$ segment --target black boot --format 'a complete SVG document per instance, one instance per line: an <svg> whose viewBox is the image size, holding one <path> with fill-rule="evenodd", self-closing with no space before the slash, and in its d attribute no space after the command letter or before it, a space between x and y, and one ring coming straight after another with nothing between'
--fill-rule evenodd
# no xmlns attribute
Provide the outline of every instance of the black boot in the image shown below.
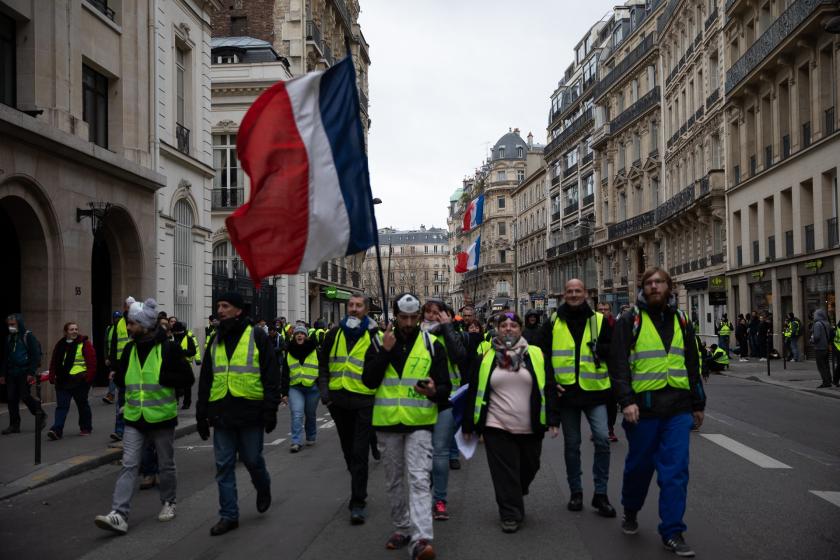
<svg viewBox="0 0 840 560"><path fill-rule="evenodd" d="M597 510L598 514L604 517L612 518L616 517L616 511L610 503L606 494L595 494L590 505Z"/></svg>
<svg viewBox="0 0 840 560"><path fill-rule="evenodd" d="M583 495L581 492L576 492L572 494L567 506L568 510L576 512L583 510L583 505L582 501Z"/></svg>
<svg viewBox="0 0 840 560"><path fill-rule="evenodd" d="M20 433L20 426L18 425L10 425L10 426L0 432L3 435L7 435L16 433Z"/></svg>

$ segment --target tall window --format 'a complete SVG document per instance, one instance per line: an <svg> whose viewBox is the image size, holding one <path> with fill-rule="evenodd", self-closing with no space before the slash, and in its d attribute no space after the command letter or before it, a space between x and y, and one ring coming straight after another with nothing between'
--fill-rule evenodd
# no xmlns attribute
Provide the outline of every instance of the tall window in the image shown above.
<svg viewBox="0 0 840 560"><path fill-rule="evenodd" d="M175 216L176 220L174 250L174 282L175 304L174 312L177 317L186 318L191 317L192 287L192 228L194 224L194 216L191 208L185 200L179 200L175 206Z"/></svg>
<svg viewBox="0 0 840 560"><path fill-rule="evenodd" d="M520 159L524 157L524 151L522 147L519 147L517 150L517 154Z"/></svg>
<svg viewBox="0 0 840 560"><path fill-rule="evenodd" d="M506 234L506 222L499 222L498 225L498 235L503 236L507 235Z"/></svg>
<svg viewBox="0 0 840 560"><path fill-rule="evenodd" d="M506 205L505 198L504 196L499 196L497 199L497 206L499 210L505 209Z"/></svg>
<svg viewBox="0 0 840 560"><path fill-rule="evenodd" d="M108 78L83 64L83 120L89 125L89 141L106 148L108 147Z"/></svg>
<svg viewBox="0 0 840 560"><path fill-rule="evenodd" d="M517 175L517 181L520 183L524 181L525 177L525 171L520 169L516 171Z"/></svg>
<svg viewBox="0 0 840 560"><path fill-rule="evenodd" d="M14 107L16 106L16 25L14 20L0 12L0 103Z"/></svg>
<svg viewBox="0 0 840 560"><path fill-rule="evenodd" d="M505 157L505 149L504 147L500 147L498 150L498 155L499 159L504 159Z"/></svg>
<svg viewBox="0 0 840 560"><path fill-rule="evenodd" d="M214 179L214 189L212 201L213 208L236 208L244 202L243 186L244 177L243 172L239 165L236 152L236 134L213 134L213 145L214 167L216 171Z"/></svg>
<svg viewBox="0 0 840 560"><path fill-rule="evenodd" d="M497 171L497 181L505 181L506 179L506 172L502 170L503 171Z"/></svg>
<svg viewBox="0 0 840 560"><path fill-rule="evenodd" d="M226 240L218 243L213 248L213 275L228 278L238 277L246 274L243 263L233 247L230 241Z"/></svg>
<svg viewBox="0 0 840 560"><path fill-rule="evenodd" d="M176 46L176 123L185 126L186 106L185 107L186 99L185 89L186 85L186 50Z"/></svg>

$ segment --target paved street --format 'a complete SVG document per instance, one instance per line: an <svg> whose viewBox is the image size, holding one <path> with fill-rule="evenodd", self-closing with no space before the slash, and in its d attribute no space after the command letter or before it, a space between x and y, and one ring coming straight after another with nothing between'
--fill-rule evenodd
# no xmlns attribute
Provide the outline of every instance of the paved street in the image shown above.
<svg viewBox="0 0 840 560"><path fill-rule="evenodd" d="M115 537L93 527L94 515L107 512L118 465L111 463L0 502L0 538L4 544L3 558L219 558L240 556L317 559L341 557L383 559L403 556L383 549L389 526L381 465L371 463L369 522L361 527L350 527L346 509L348 478L339 457L336 433L325 410L319 416L319 444L296 455L288 454L288 411L282 408L278 430L267 437L266 455L273 481L274 504L266 516L255 513L254 494L244 470L240 474L241 529L224 537L211 538L207 532L216 519L217 497L211 447L194 433L177 440L179 493L178 518L164 525L155 520L159 505L156 490L140 492L136 498L127 537ZM840 413L840 400L734 377L715 376L707 386L710 403L704 428L692 436L687 539L703 558L836 558L840 553L840 442L835 429ZM523 530L512 536L499 532L492 488L482 451L460 471L450 473L451 521L434 524L439 558L483 558L492 553L501 558L669 558L671 554L661 549L655 529L657 492L654 486L640 518L642 529L635 538L622 535L618 520L604 520L589 510L576 514L566 511L567 492L560 440L545 440L543 466L526 501L527 517ZM626 448L623 437L613 447L610 498L618 506L621 469ZM3 464L30 459L7 454L3 439ZM585 473L591 466L591 447L585 443ZM585 479L586 500L591 497L591 480Z"/></svg>

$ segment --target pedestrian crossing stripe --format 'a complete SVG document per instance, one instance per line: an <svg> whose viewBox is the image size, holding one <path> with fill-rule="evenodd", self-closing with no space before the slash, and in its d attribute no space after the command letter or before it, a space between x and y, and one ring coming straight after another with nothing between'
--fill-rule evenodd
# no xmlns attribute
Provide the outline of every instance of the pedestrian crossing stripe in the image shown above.
<svg viewBox="0 0 840 560"><path fill-rule="evenodd" d="M840 491L824 491L810 490L810 494L811 493L829 502L838 507L840 507Z"/></svg>
<svg viewBox="0 0 840 560"><path fill-rule="evenodd" d="M792 467L758 451L722 434L699 434L704 438L745 459L762 468L771 469L791 469Z"/></svg>

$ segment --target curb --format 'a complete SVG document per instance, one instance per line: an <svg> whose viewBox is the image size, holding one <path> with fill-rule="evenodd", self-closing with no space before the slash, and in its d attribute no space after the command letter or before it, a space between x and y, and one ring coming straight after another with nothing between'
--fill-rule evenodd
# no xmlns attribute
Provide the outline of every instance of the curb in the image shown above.
<svg viewBox="0 0 840 560"><path fill-rule="evenodd" d="M785 388L799 392L807 393L830 398L840 399L840 391L823 391L816 389L798 387L785 382L762 378L755 375L743 376L722 372L721 375L734 379L747 380Z"/></svg>
<svg viewBox="0 0 840 560"><path fill-rule="evenodd" d="M34 472L10 483L0 489L0 500L6 500L33 489L50 484L115 461L121 459L122 449L116 448L107 448L102 452L96 455L79 455L51 464L43 465ZM178 426L175 430L175 440L197 431L197 422L193 421L188 424Z"/></svg>

